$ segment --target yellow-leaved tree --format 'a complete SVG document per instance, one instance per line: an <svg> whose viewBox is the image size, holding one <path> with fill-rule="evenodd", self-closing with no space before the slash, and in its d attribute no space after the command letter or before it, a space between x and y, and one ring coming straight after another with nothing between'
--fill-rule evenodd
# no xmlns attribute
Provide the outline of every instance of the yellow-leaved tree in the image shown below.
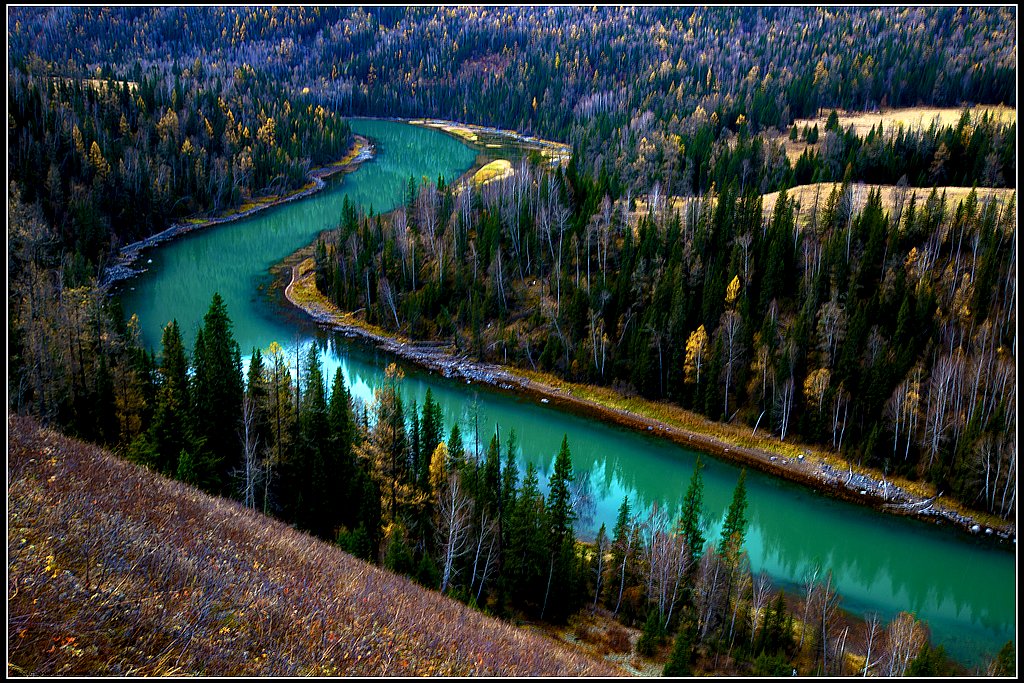
<svg viewBox="0 0 1024 683"><path fill-rule="evenodd" d="M686 345L685 374L685 379L686 383L699 384L701 367L707 352L708 340L704 325L700 325L689 337Z"/></svg>
<svg viewBox="0 0 1024 683"><path fill-rule="evenodd" d="M804 395L808 402L817 402L819 413L821 413L824 395L829 385L830 379L830 369L823 367L809 373L804 382Z"/></svg>
<svg viewBox="0 0 1024 683"><path fill-rule="evenodd" d="M738 297L740 289L740 281L737 274L732 280L727 287L725 299L726 304L730 306L734 305Z"/></svg>
<svg viewBox="0 0 1024 683"><path fill-rule="evenodd" d="M429 478L431 489L438 496L442 486L447 479L448 475L448 450L445 442L440 442L432 453L429 468Z"/></svg>

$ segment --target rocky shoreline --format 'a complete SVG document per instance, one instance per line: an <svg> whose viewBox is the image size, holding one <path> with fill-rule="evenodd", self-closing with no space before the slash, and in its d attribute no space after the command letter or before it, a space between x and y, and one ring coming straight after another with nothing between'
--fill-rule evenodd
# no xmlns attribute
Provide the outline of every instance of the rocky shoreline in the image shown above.
<svg viewBox="0 0 1024 683"><path fill-rule="evenodd" d="M817 458L809 450L795 458L784 457L761 450L737 446L711 436L688 431L642 415L571 395L562 390L519 375L502 366L475 361L444 342L414 342L373 331L353 317L340 312L316 297L294 295L298 286L306 290L313 285L312 259L308 259L292 267L291 279L284 292L286 299L323 327L364 342L447 378L482 384L534 398L547 405L622 426L659 435L675 442L806 486L840 499L865 505L889 514L912 517L937 524L948 524L969 535L990 538L994 544L1005 547L1016 544L1015 526L1011 522L1002 528L989 527L944 505L941 493L931 498L922 498L889 481L858 472L841 470Z"/></svg>
<svg viewBox="0 0 1024 683"><path fill-rule="evenodd" d="M111 265L105 268L99 282L100 287L108 287L120 281L132 278L146 271L146 267L137 267L136 263L144 250L193 231L246 218L264 210L290 202L308 197L322 190L326 185L325 179L338 173L352 170L360 164L373 158L376 152L374 145L370 140L362 136L354 135L354 146L349 155L342 161L312 170L309 176L314 185L275 200L234 214L218 216L195 222L176 223L157 234L122 247Z"/></svg>

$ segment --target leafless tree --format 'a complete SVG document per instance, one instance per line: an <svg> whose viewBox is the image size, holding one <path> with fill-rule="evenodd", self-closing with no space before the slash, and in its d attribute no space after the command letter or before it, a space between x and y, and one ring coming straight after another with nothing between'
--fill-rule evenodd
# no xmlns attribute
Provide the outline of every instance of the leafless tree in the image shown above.
<svg viewBox="0 0 1024 683"><path fill-rule="evenodd" d="M395 330L399 329L401 325L397 313L397 308L393 291L390 282L386 277L382 277L380 281L380 290L382 299L392 314L395 322Z"/></svg>
<svg viewBox="0 0 1024 683"><path fill-rule="evenodd" d="M885 651L883 655L883 667L884 675L892 677L901 677L905 675L910 664L916 657L926 641L926 633L918 621L911 615L905 612L900 612L888 626L886 633Z"/></svg>
<svg viewBox="0 0 1024 683"><path fill-rule="evenodd" d="M844 340L846 329L846 315L843 307L838 301L834 290L831 299L819 307L817 329L819 341L818 346L823 355L826 366L831 368L838 345Z"/></svg>
<svg viewBox="0 0 1024 683"><path fill-rule="evenodd" d="M470 538L470 523L472 512L472 501L462 490L458 473L452 473L438 494L437 520L436 529L442 560L442 571L440 591L445 593L456 575L458 561L467 551Z"/></svg>
<svg viewBox="0 0 1024 683"><path fill-rule="evenodd" d="M878 639L881 634L881 624L879 615L873 611L865 615L864 622L864 640L866 648L863 671L863 677L867 677L869 670L878 664L881 660L881 658L872 661L872 651L875 647Z"/></svg>
<svg viewBox="0 0 1024 683"><path fill-rule="evenodd" d="M497 538L497 523L484 512L475 530L476 532L474 556L470 588L476 588L477 600L481 596L484 585L494 570L497 560L495 549Z"/></svg>
<svg viewBox="0 0 1024 683"><path fill-rule="evenodd" d="M925 424L922 447L928 454L928 468L931 466L942 445L948 438L951 427L956 417L949 409L963 364L962 350L958 349L951 354L942 354L932 368L932 373L928 384L927 403L925 411Z"/></svg>
<svg viewBox="0 0 1024 683"><path fill-rule="evenodd" d="M771 582L766 572L762 571L752 578L751 597L751 608L749 612L749 620L751 645L753 645L758 626L761 621L761 616L771 597Z"/></svg>
<svg viewBox="0 0 1024 683"><path fill-rule="evenodd" d="M605 533L605 528L603 524L595 542L596 567L595 565L595 591L592 611L596 610L597 604L603 585L605 566L605 554L608 549L607 537Z"/></svg>
<svg viewBox="0 0 1024 683"><path fill-rule="evenodd" d="M255 493L262 475L260 463L258 459L259 439L255 429L256 409L256 401L247 391L243 396L242 405L242 419L240 425L240 438L243 448L242 494L245 507L255 510Z"/></svg>
<svg viewBox="0 0 1024 683"><path fill-rule="evenodd" d="M780 440L784 441L788 431L791 412L792 410L795 384L792 375L782 385L781 391L778 394L776 400L776 412L778 416L778 423L780 434Z"/></svg>
<svg viewBox="0 0 1024 683"><path fill-rule="evenodd" d="M736 242L742 250L743 256L743 282L749 282L749 257L750 249L753 239L751 233L745 233L737 238Z"/></svg>
<svg viewBox="0 0 1024 683"><path fill-rule="evenodd" d="M802 583L804 591L804 603L803 622L805 625L809 624L808 618L811 610L816 601L818 584L818 578L821 572L821 567L817 564L813 564L805 573ZM806 626L801 632L800 641L798 645L798 649L802 649L807 630Z"/></svg>
<svg viewBox="0 0 1024 683"><path fill-rule="evenodd" d="M827 676L830 672L828 654L828 649L835 615L840 599L835 587L831 570L827 570L823 580L821 581L817 590L816 611L816 618L818 622L822 662L822 670Z"/></svg>
<svg viewBox="0 0 1024 683"><path fill-rule="evenodd" d="M719 328L723 343L723 374L725 382L724 409L726 422L730 420L728 407L730 387L734 369L742 356L742 350L740 346L740 340L742 325L742 319L739 313L734 310L726 310L721 316Z"/></svg>
<svg viewBox="0 0 1024 683"><path fill-rule="evenodd" d="M698 619L698 634L701 641L705 638L716 620L716 615L721 610L724 597L723 591L724 575L727 571L715 547L709 547L701 558L696 582L695 597Z"/></svg>
<svg viewBox="0 0 1024 683"><path fill-rule="evenodd" d="M849 393L842 384L835 391L834 398L832 424L832 446L837 452L841 451L842 444L845 431L850 399L851 398Z"/></svg>

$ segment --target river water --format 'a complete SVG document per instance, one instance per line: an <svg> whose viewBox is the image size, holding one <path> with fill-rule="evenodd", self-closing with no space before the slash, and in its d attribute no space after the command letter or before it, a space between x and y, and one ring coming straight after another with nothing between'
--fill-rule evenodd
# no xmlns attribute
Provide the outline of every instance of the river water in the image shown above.
<svg viewBox="0 0 1024 683"><path fill-rule="evenodd" d="M158 351L161 327L177 318L189 349L215 290L223 296L244 356L275 341L289 349L314 341L320 345L327 378L340 366L354 396L369 403L374 388L384 383L383 367L397 359L322 330L266 292L273 278L268 269L339 222L343 197L381 213L401 202L410 177L453 180L473 164L478 152L442 132L395 122L353 119L353 131L376 140L377 157L350 174L329 180L327 189L311 197L261 212L247 219L194 232L153 249L142 257L145 273L121 284L119 293L126 315L139 314L144 344ZM928 622L934 642L961 661L972 665L990 656L1015 635L1015 554L921 522L890 516L825 497L806 488L751 471L747 478L749 529L745 547L753 570L768 572L778 585L794 588L815 563L832 570L844 608L860 614L876 610L886 621L903 609ZM404 397L421 405L428 386L444 408L446 430L458 418L470 448L476 424L485 445L497 428L503 441L511 428L519 435L521 466L533 461L545 482L564 433L568 435L575 471L588 473L594 505L593 516L576 524L579 535L591 538L602 522L611 528L624 496L637 511L658 502L676 514L698 454L664 440L592 421L495 389L461 383L405 366ZM739 474L738 467L704 455L705 506L709 514L707 538L715 541Z"/></svg>

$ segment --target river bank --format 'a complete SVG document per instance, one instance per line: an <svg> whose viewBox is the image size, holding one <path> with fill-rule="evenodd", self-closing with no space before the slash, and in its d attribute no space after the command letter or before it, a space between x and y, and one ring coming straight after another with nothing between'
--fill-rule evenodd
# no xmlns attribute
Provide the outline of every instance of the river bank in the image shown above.
<svg viewBox="0 0 1024 683"><path fill-rule="evenodd" d="M781 442L774 438L741 435L738 430L699 417L671 405L618 394L611 389L574 384L543 373L535 373L472 360L446 342L418 342L385 331L337 309L316 288L312 257L291 266L291 278L283 294L288 301L322 326L371 345L445 377L479 383L535 399L541 403L587 417L660 436L682 445L795 482L837 498L862 504L890 514L909 516L940 525L950 525L969 535L988 537L997 545L1008 547L1015 543L1015 525L968 511L915 483L889 479L880 473L851 465L836 456L801 445Z"/></svg>
<svg viewBox="0 0 1024 683"><path fill-rule="evenodd" d="M339 173L352 171L362 163L373 158L376 152L373 142L364 136L354 135L352 147L342 160L311 170L309 174L309 182L299 190L282 196L261 197L245 203L242 207L211 217L189 219L172 225L159 233L122 247L110 266L105 268L100 281L100 286L108 286L146 271L145 267L136 267L136 263L144 250L174 238L197 230L246 218L266 209L308 197L322 190L326 185L326 179Z"/></svg>

